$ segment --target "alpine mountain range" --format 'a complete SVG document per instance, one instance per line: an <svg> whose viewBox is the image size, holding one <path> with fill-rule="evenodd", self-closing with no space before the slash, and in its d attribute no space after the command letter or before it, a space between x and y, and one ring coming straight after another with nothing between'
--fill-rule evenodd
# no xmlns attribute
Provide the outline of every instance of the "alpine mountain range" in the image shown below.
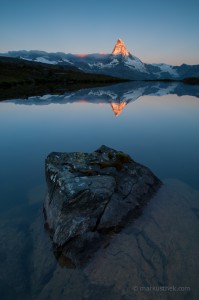
<svg viewBox="0 0 199 300"><path fill-rule="evenodd" d="M10 51L7 53L0 54L2 56L14 57L26 60L50 64L71 66L77 68L81 71L89 73L103 74L130 80L181 80L192 77L199 77L199 65L191 65L183 64L180 66L174 66L162 63L158 64L148 64L144 63L137 57L128 51L122 39L118 39L111 54L101 54L97 53L93 54L68 54L60 52L54 53L50 53L43 51L34 50L28 51L23 50L21 51Z"/></svg>

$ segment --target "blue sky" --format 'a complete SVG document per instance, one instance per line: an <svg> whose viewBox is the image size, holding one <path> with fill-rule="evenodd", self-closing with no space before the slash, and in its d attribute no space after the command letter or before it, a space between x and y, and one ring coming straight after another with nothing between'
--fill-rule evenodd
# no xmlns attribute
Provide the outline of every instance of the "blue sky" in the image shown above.
<svg viewBox="0 0 199 300"><path fill-rule="evenodd" d="M51 52L82 53L111 52L117 39L122 38L126 45L128 50L145 62L162 62L179 65L183 63L192 64L199 64L199 0L105 0L97 1L89 0L0 0L0 52L5 52L11 50L43 50Z"/></svg>

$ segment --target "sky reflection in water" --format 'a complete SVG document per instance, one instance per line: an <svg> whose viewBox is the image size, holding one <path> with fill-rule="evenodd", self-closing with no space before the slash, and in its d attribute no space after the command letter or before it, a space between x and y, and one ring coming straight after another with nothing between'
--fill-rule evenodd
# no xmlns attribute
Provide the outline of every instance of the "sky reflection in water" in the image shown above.
<svg viewBox="0 0 199 300"><path fill-rule="evenodd" d="M177 178L195 187L199 188L199 179L198 175L199 163L198 157L199 149L198 131L199 127L199 102L198 98L191 96L163 95L168 92L183 91L183 88L175 84L162 84L158 86L154 83L149 86L142 83L138 85L128 83L102 88L89 89L63 96L55 96L33 97L28 100L13 100L0 103L0 116L1 156L0 161L4 175L2 185L6 197L5 204L12 203L13 198L18 201L23 201L14 193L23 194L25 186L30 187L44 182L44 159L51 151L79 151L90 152L104 144L128 153L137 161L147 166L158 176L162 179L169 178ZM128 103L118 117L115 116L111 106L112 102L117 103L124 102ZM189 92L198 96L196 89L193 93L188 86ZM15 197L7 197L7 193L15 194ZM12 182L12 191L9 187Z"/></svg>
<svg viewBox="0 0 199 300"><path fill-rule="evenodd" d="M46 256L41 256L41 250L48 239L40 234L42 224L41 213L35 222L35 217L41 212L45 183L44 162L47 155L53 151L78 151L91 152L103 144L128 153L137 161L147 166L162 180L169 178L175 178L177 184L172 185L172 193L167 191L163 202L157 201L160 205L154 213L157 219L161 223L163 211L168 210L174 200L176 212L178 203L173 187L179 190L180 200L185 194L184 208L190 199L192 206L196 204L197 193L179 182L184 182L194 189L199 190L199 179L198 175L199 165L198 155L199 151L199 141L198 137L199 125L199 105L198 92L194 87L194 92L188 86L190 96L176 96L175 91L180 95L184 94L184 87L173 85L165 85L158 89L155 85L150 87L142 83L137 87L132 83L131 88L126 84L117 86L77 92L72 95L46 97L34 97L28 100L11 100L0 103L0 120L1 154L0 158L1 172L1 215L2 219L0 230L1 238L5 245L5 253L1 250L1 258L11 255L12 248L20 246L14 261L9 257L8 262L2 261L2 266L5 272L2 278L4 284L0 285L1 291L5 285L6 293L4 290L5 299L11 299L13 295L8 293L8 288L5 284L11 271L15 269L20 273L19 280L24 283L25 287L21 286L15 278L10 277L10 283L16 291L19 285L19 299L23 299L22 290L26 299L26 290L31 281L30 260L36 263L34 274L35 278L41 275L42 279L36 283L35 289L51 282L49 288L53 285L59 290L58 284L65 284L58 274L64 274L68 279L71 271L62 271L56 266L49 253L50 241ZM93 261L86 271L87 276L96 284L100 283L104 275L99 265L111 266L108 272L117 266L110 256L103 256L105 261L100 258ZM126 252L130 241L134 246L134 238L132 234L136 229L130 228L131 235L126 240L126 233L119 235L109 250L116 251L120 245L125 245ZM193 231L189 248L184 252L184 246L189 241L181 243L179 257L187 257L194 248L195 235ZM116 118L110 103L119 103L127 101L121 114ZM85 274L76 272L73 281L73 286L77 286L80 281L85 287ZM146 214L144 223L138 222L138 227L142 228L148 221L152 227L150 234L154 232L153 225L150 220L150 216ZM39 264L35 257L41 257L42 263L48 273L39 269ZM46 295L44 291L34 299L50 299L50 294ZM55 281L46 278L52 275L53 269L57 273ZM167 226L170 222L165 215L164 231L166 235ZM191 229L196 225L190 210ZM90 293L94 292L96 286L88 286ZM48 255L51 262L46 266L45 260ZM117 259L123 264L126 256ZM92 269L100 271L97 278ZM119 280L122 287L121 278L116 276L115 281ZM186 214L181 206L181 215ZM179 229L182 219L178 219ZM28 250L30 257L25 259ZM168 270L173 274L171 265ZM193 274L191 267L188 273ZM169 95L164 94L168 92L174 93ZM27 244L21 247L25 240ZM170 247L168 242L164 247ZM53 296L57 297L55 289ZM184 273L182 266L180 273ZM24 256L23 262L19 259ZM193 285L195 280L191 278ZM113 297L117 296L113 292ZM193 193L193 199L190 198Z"/></svg>

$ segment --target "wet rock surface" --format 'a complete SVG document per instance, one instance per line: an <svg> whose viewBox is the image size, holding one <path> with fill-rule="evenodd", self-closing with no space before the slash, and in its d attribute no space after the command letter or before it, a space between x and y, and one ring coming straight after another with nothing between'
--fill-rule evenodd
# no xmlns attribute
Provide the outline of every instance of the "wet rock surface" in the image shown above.
<svg viewBox="0 0 199 300"><path fill-rule="evenodd" d="M49 155L46 160L46 177L48 188L48 192L44 204L44 213L46 221L46 228L48 228L53 241L55 251L58 259L60 257L69 259L76 265L86 262L88 258L92 256L92 252L100 248L100 246L106 247L109 243L110 233L117 232L141 213L144 206L161 185L160 180L147 168L137 163L128 155L102 145L100 148L91 153L71 152L73 153L60 153L54 152Z"/></svg>

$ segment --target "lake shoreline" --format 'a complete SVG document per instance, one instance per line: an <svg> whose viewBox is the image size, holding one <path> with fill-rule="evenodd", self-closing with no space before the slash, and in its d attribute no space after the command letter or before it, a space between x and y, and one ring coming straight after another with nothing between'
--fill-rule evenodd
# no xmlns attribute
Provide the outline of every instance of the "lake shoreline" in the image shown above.
<svg viewBox="0 0 199 300"><path fill-rule="evenodd" d="M181 80L170 79L134 80L125 79L101 74L90 73L86 73L72 66L64 65L52 65L36 62L28 61L18 58L0 57L0 101L17 98L21 98L25 99L32 96L42 96L48 94L56 94L60 95L66 92L75 91L86 88L92 88L126 82L164 82L173 83L171 82L183 83L189 85L199 85L199 78L185 78Z"/></svg>
<svg viewBox="0 0 199 300"><path fill-rule="evenodd" d="M79 90L90 88L104 87L118 84L119 83L129 82L136 83L165 83L180 83L184 84L188 86L198 86L199 79L190 78L185 80L144 80L138 81L140 80L134 80L130 81L128 80L124 81L120 80L116 81L103 81L105 82L95 81L76 82L70 83L54 82L50 81L42 84L18 83L8 84L8 86L0 84L0 101L10 100L19 98L26 99L33 96L43 96L48 94L55 95L62 95L67 92L75 92Z"/></svg>

